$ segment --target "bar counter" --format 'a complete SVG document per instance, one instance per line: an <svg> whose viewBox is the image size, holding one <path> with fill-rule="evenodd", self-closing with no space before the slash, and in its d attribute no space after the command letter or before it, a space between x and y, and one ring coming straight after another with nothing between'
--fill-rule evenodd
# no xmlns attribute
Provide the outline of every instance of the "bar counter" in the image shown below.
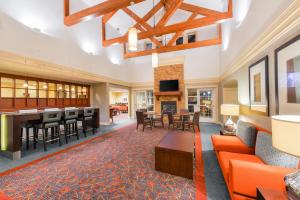
<svg viewBox="0 0 300 200"><path fill-rule="evenodd" d="M1 149L0 151L1 155L5 155L4 156L14 160L21 159L21 139L20 141L21 134L21 124L26 123L29 121L36 120L42 120L43 116L44 110L39 110L38 112L32 113L20 113L16 111L17 112L0 112L1 117L0 124L1 129L0 130L0 145ZM93 108L95 109L94 116L94 124L96 128L100 128L100 119L99 108ZM78 108L79 110L79 116L82 116L84 108ZM64 109L60 110L64 113Z"/></svg>

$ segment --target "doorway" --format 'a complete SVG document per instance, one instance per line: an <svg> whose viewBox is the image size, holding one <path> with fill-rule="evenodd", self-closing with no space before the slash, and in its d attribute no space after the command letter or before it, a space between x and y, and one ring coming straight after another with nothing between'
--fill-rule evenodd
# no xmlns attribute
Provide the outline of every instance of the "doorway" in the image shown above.
<svg viewBox="0 0 300 200"><path fill-rule="evenodd" d="M217 120L217 112L216 105L217 97L216 88L191 88L187 90L188 94L188 111L192 113L198 111L200 112L200 122L204 122L215 123Z"/></svg>
<svg viewBox="0 0 300 200"><path fill-rule="evenodd" d="M111 123L113 123L117 124L129 119L129 90L121 88L110 88L110 96L109 94L110 100L110 108L109 113L110 111L110 117Z"/></svg>

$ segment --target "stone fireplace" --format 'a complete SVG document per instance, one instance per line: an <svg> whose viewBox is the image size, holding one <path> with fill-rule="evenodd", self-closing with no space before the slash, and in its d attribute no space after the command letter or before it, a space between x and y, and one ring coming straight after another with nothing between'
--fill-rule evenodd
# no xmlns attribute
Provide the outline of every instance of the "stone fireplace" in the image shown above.
<svg viewBox="0 0 300 200"><path fill-rule="evenodd" d="M181 64L175 64L177 65L172 65L162 66L155 68L154 73L154 94L156 98L155 99L155 109L154 107L155 112L159 112L163 111L164 107L164 105L168 109L172 109L172 112L176 112L181 109L185 109L185 100L184 95L185 91L184 78L184 66ZM160 81L162 80L178 80L179 84L179 91L177 92L161 92L159 91ZM165 104L169 104L170 105L165 105Z"/></svg>
<svg viewBox="0 0 300 200"><path fill-rule="evenodd" d="M163 113L172 112L173 114L177 113L177 102L175 101L161 101L161 112Z"/></svg>

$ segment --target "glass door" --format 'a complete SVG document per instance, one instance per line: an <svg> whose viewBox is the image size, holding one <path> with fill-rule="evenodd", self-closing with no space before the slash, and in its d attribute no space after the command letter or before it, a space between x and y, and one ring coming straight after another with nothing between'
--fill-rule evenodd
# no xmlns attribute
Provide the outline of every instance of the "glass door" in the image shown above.
<svg viewBox="0 0 300 200"><path fill-rule="evenodd" d="M141 91L136 91L134 97L134 116L136 115L135 111L139 109L147 109L147 111L154 111L154 99L153 90L145 90Z"/></svg>
<svg viewBox="0 0 300 200"><path fill-rule="evenodd" d="M215 90L213 89L198 89L198 93L199 105L198 103L200 114L200 121L203 122L216 122L216 118L215 101Z"/></svg>

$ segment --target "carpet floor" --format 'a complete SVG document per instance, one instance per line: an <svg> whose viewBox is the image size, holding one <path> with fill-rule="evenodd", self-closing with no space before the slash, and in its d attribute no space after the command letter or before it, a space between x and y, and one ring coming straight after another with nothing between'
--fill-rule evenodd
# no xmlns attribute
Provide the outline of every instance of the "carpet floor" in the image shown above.
<svg viewBox="0 0 300 200"><path fill-rule="evenodd" d="M30 164L26 167L4 173L0 178L0 191L14 199L185 199L195 199L195 186L194 181L179 177L158 172L154 170L154 147L169 130L156 128L152 130L140 131L136 131L135 125L131 125L94 139L43 160Z"/></svg>
<svg viewBox="0 0 300 200"><path fill-rule="evenodd" d="M195 175L194 181L179 177L163 173L158 172L154 170L154 148L169 130L158 128L152 130L146 129L144 133L141 130L137 131L134 124L118 129L106 134L92 138L77 144L60 149L37 160L28 162L16 168L0 173L0 193L2 192L13 199L173 199L225 200L230 198L214 152L213 151L210 136L219 132L220 126L215 124L201 123L201 133L197 132L195 135L196 152Z"/></svg>

